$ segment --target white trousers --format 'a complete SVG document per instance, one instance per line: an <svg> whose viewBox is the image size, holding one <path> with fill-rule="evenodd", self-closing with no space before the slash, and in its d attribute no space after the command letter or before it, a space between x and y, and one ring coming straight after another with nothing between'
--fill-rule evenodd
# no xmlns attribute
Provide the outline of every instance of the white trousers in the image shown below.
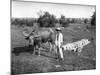
<svg viewBox="0 0 100 75"><path fill-rule="evenodd" d="M63 52L61 47L59 48L60 56L63 60L64 56L63 58Z"/></svg>
<svg viewBox="0 0 100 75"><path fill-rule="evenodd" d="M61 44L55 45L58 47L57 50L58 48L57 52L59 49L60 56L63 60L64 56L63 58L63 51L61 47Z"/></svg>

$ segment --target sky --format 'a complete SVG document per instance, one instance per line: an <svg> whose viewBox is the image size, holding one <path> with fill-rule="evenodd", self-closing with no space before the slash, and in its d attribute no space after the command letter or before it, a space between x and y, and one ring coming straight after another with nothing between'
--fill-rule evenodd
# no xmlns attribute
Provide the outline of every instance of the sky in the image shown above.
<svg viewBox="0 0 100 75"><path fill-rule="evenodd" d="M28 18L26 17L31 18L38 18L39 16L37 13L41 11L47 11L51 14L53 14L58 18L62 15L63 15L67 18L90 18L93 14L93 13L95 10L95 6L91 6L87 5L86 6L82 5L75 5L65 4L61 4L47 3L33 2L19 1L12 1L11 12L11 16L17 18L26 18L24 17Z"/></svg>

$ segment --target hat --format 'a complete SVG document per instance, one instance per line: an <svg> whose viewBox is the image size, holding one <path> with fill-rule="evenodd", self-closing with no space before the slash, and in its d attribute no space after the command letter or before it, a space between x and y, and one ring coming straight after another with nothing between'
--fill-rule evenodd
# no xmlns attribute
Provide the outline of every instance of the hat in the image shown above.
<svg viewBox="0 0 100 75"><path fill-rule="evenodd" d="M61 28L56 28L56 31L61 31Z"/></svg>

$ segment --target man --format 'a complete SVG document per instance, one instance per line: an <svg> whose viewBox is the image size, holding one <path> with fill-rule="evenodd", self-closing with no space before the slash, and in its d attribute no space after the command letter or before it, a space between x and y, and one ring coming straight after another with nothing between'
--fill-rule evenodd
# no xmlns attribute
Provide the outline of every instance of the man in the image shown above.
<svg viewBox="0 0 100 75"><path fill-rule="evenodd" d="M57 31L55 43L57 49L57 53L61 54L60 55L60 59L63 60L64 60L63 54L62 47L61 47L63 43L63 36L62 32L60 28L56 28L56 33Z"/></svg>

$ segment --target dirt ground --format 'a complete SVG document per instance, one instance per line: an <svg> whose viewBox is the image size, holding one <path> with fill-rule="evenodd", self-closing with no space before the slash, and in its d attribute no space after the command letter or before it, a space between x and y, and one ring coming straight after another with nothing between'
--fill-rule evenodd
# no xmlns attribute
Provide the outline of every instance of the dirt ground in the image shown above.
<svg viewBox="0 0 100 75"><path fill-rule="evenodd" d="M15 53L11 53L11 67L11 71L12 75L18 74L33 73L38 73L51 72L68 71L85 70L97 69L96 68L96 38L95 29L91 29L87 30L85 26L85 25L80 24L78 25L73 24L75 25L71 25L67 28L65 28L62 30L64 37L64 43L67 43L76 41L81 39L86 38L90 40L92 37L91 43L84 47L81 53L80 54L79 56L78 53L77 53L70 51L63 51L64 55L64 61L59 61L54 58L56 58L56 54L53 52L49 52L48 50L46 51L41 51L41 56L33 55L31 50L33 49L29 47L28 46L28 41L24 39L24 36L22 34L23 29L28 28L31 32L32 28L33 27L24 27L26 28L19 27L19 28L15 26L11 26L11 52L14 50L18 51L19 52L21 53L19 55L15 55Z"/></svg>

